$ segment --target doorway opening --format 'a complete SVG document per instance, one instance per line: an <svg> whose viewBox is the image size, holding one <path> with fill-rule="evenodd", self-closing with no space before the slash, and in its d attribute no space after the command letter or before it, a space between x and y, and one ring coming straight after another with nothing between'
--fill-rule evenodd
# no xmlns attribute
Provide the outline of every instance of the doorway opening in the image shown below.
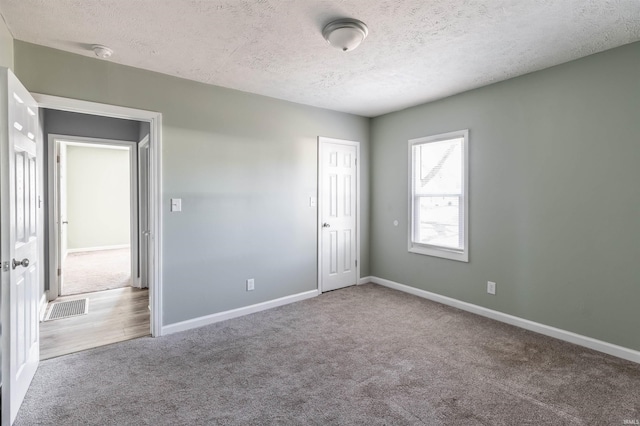
<svg viewBox="0 0 640 426"><path fill-rule="evenodd" d="M48 295L50 302L45 311L45 320L41 325L41 360L102 345L144 336L150 334L150 320L147 282L140 279L140 271L148 269L148 257L140 255L139 223L149 223L140 217L140 186L149 182L139 176L148 171L148 167L140 167L138 155L138 142L48 134L48 146L52 161L50 161L53 193L48 194L54 211L50 225L49 261L51 266ZM82 122L82 115L65 116L67 122ZM68 306L77 306L82 301L83 310L76 312ZM44 111L44 129L48 128L46 121L48 111ZM67 314L51 316L56 309ZM148 143L148 134L139 142Z"/></svg>
<svg viewBox="0 0 640 426"><path fill-rule="evenodd" d="M141 211L139 231L141 235L140 252L147 251L148 267L140 270L140 281L148 284L151 336L162 336L162 226L162 203L161 196L162 162L161 154L162 150L162 114L157 112L80 100L42 94L33 93L33 97L40 108L61 113L78 113L90 117L120 119L131 122L138 122L147 129L147 135L137 139L141 174L140 200L145 200L139 207ZM45 280L46 285L52 285L51 277L53 270L49 256L45 255L42 260L47 263L48 275ZM51 243L51 223L45 224L46 247ZM54 180L49 179L45 182L46 194L55 193L52 187ZM49 210L47 213L48 217L54 217L54 212L50 210L54 204L49 200L45 200ZM44 175L49 176L51 168L45 161ZM99 123L93 123L90 127L95 130L101 127ZM43 129L49 133L70 133ZM127 139L122 137L111 137L111 139ZM50 294L47 287L45 294Z"/></svg>
<svg viewBox="0 0 640 426"><path fill-rule="evenodd" d="M135 144L124 141L111 141L50 135L49 140L57 154L57 181L55 182L58 226L57 265L60 271L58 275L58 296L64 296L129 287L143 287L139 282L137 262L137 234L136 229L138 225ZM48 299L53 299L56 294L51 294Z"/></svg>
<svg viewBox="0 0 640 426"><path fill-rule="evenodd" d="M150 241L153 209L151 205L151 122L42 107L41 117L47 154L47 196L49 215L46 248L47 271L46 290L48 303L41 313L44 321L40 323L40 360L152 334L152 313L149 289L154 271ZM85 309L77 311L66 308L80 305ZM50 315L54 312L65 312L66 316Z"/></svg>

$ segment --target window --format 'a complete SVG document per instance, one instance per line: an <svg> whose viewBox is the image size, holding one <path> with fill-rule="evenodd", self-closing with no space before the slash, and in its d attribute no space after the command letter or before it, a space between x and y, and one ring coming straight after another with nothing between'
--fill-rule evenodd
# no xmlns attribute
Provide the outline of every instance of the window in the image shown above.
<svg viewBox="0 0 640 426"><path fill-rule="evenodd" d="M454 132L411 140L409 142L410 196L409 252L468 262L468 130Z"/></svg>

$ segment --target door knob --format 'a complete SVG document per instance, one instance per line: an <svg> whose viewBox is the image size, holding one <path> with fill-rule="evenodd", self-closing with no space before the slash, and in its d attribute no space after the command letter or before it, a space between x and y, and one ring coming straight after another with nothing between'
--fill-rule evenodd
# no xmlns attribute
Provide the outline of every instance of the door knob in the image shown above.
<svg viewBox="0 0 640 426"><path fill-rule="evenodd" d="M15 259L13 259L12 264L12 268L15 269L19 266L28 267L28 266L30 262L28 258L25 258L21 261L19 261Z"/></svg>
<svg viewBox="0 0 640 426"><path fill-rule="evenodd" d="M323 226L325 228L329 228L330 226L330 224L328 223L323 223L322 227Z"/></svg>

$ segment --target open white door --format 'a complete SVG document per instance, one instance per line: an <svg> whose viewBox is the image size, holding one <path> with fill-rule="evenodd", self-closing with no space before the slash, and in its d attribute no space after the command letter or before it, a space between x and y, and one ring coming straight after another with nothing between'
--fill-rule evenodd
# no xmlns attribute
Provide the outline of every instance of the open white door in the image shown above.
<svg viewBox="0 0 640 426"><path fill-rule="evenodd" d="M139 237L138 236L139 246L138 258L139 266L139 281L136 287L149 288L149 242L150 228L149 213L150 209L149 202L149 171L150 167L149 144L149 137L147 135L138 145L138 191Z"/></svg>
<svg viewBox="0 0 640 426"><path fill-rule="evenodd" d="M323 292L357 284L359 274L357 265L358 257L358 243L359 233L357 228L358 220L358 175L357 171L358 143L326 138L319 138L319 195L320 199L319 214L319 246L320 290Z"/></svg>
<svg viewBox="0 0 640 426"><path fill-rule="evenodd" d="M58 294L55 295L56 297L64 293L64 276L61 272L65 270L65 265L68 249L68 226L67 203L67 145L64 143L56 142L57 158L57 170L58 174L57 187L57 203L59 210L57 215L58 219L58 228L60 232L58 244L57 258L58 262L57 274L58 278Z"/></svg>
<svg viewBox="0 0 640 426"><path fill-rule="evenodd" d="M0 67L0 102L2 106L0 113L1 198L2 279L2 424L12 424L37 368L39 359L38 300L41 292L39 251L42 235L42 216L39 204L41 189L38 183L39 174L37 158L40 153L36 141L38 137L38 108L36 102L10 70Z"/></svg>

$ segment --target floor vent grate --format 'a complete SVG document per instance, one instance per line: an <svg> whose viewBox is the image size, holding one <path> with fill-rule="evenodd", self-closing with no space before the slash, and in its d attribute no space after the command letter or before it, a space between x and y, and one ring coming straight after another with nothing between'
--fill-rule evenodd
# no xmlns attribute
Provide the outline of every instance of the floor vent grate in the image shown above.
<svg viewBox="0 0 640 426"><path fill-rule="evenodd" d="M46 316L44 321L48 321L67 318L75 316L84 315L88 313L88 304L89 300L87 298L83 299L61 302L56 302L52 304L51 308Z"/></svg>

